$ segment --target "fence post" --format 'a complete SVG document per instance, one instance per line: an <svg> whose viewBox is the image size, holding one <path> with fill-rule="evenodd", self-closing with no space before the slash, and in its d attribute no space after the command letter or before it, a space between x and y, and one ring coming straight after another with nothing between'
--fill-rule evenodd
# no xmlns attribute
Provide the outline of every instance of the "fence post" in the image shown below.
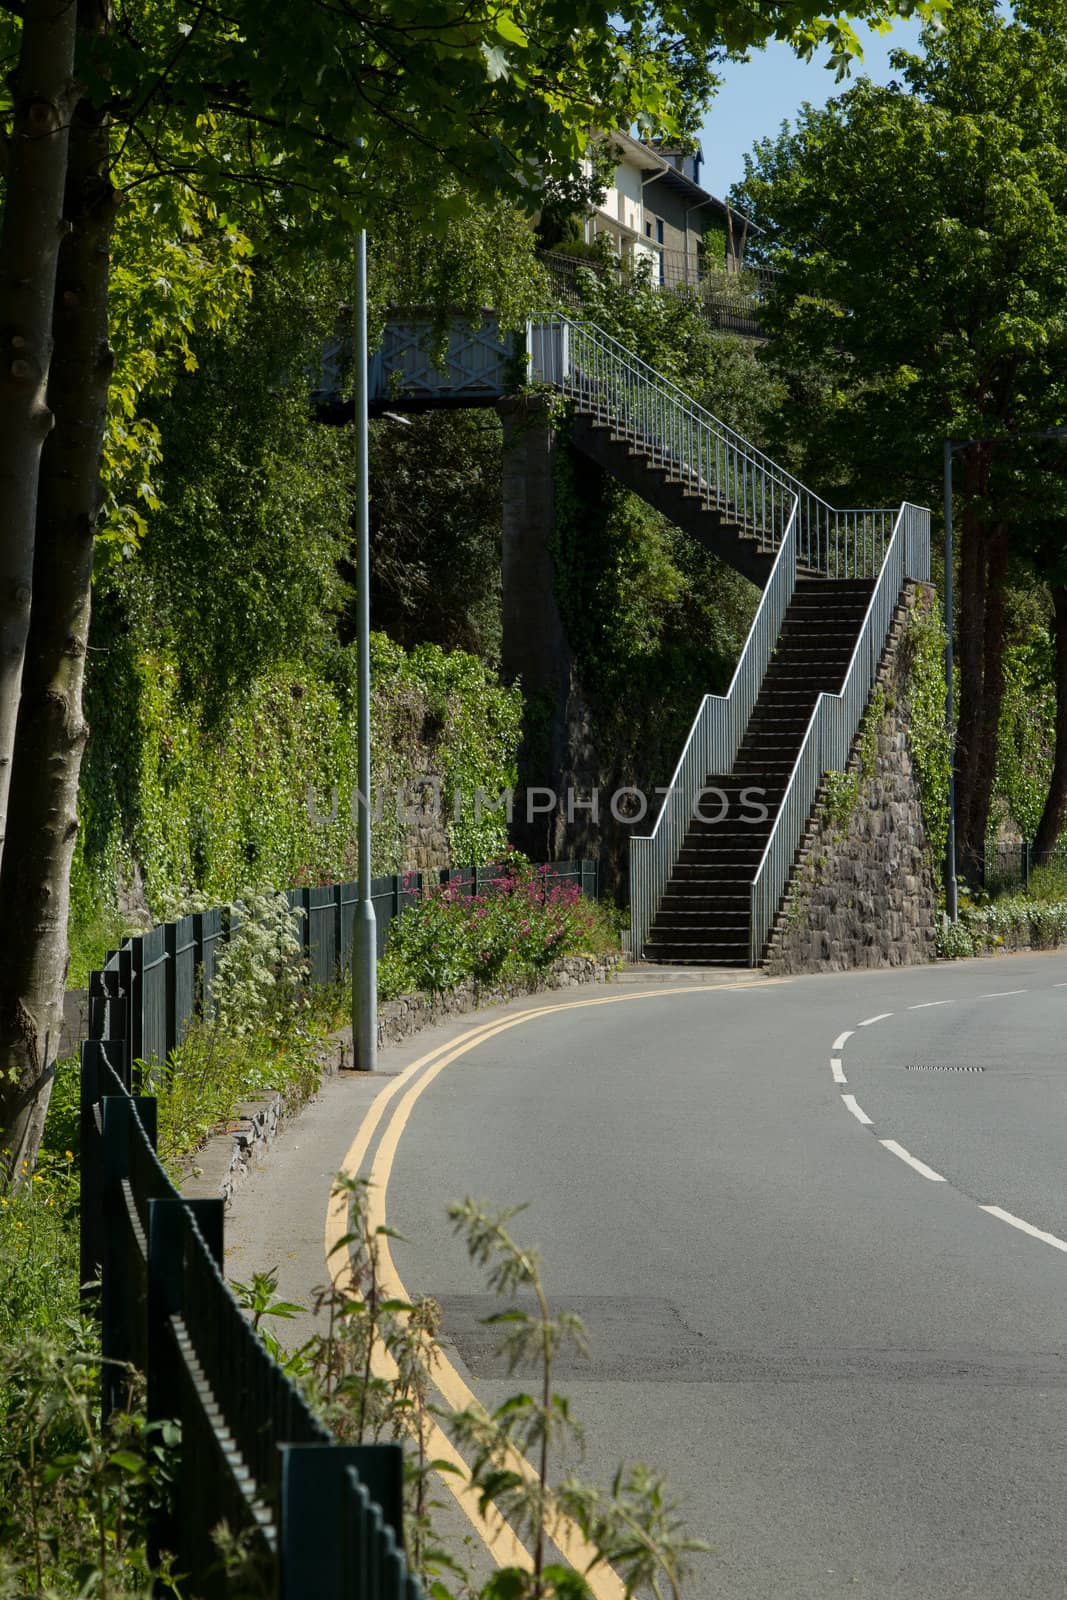
<svg viewBox="0 0 1067 1600"><path fill-rule="evenodd" d="M128 953L128 964L126 968L126 984L128 1017L129 1063L132 1074L133 1063L144 1058L143 980L143 939L139 936L133 936L126 942Z"/></svg>
<svg viewBox="0 0 1067 1600"><path fill-rule="evenodd" d="M1029 888L1032 861L1031 846L1024 838L1021 843L1021 872L1023 889L1025 893Z"/></svg>
<svg viewBox="0 0 1067 1600"><path fill-rule="evenodd" d="M137 1349L133 1331L137 1311L134 1276L129 1257L130 1248L137 1248L126 1208L125 1181L129 1176L129 1149L132 1121L135 1111L153 1148L156 1141L156 1098L113 1093L100 1099L102 1122L102 1164L101 1187L103 1229L100 1302L101 1312L101 1417L105 1421L120 1398L122 1376L116 1364L132 1363Z"/></svg>
<svg viewBox="0 0 1067 1600"><path fill-rule="evenodd" d="M332 886L332 900L334 931L335 977L339 979L342 975L342 887L339 883Z"/></svg>
<svg viewBox="0 0 1067 1600"><path fill-rule="evenodd" d="M403 1485L403 1457L400 1445L345 1446L333 1444L280 1444L279 1600L365 1600L374 1592L379 1600L404 1600L402 1587L404 1567L400 1562L400 1583L376 1591L370 1586L352 1587L346 1545L351 1549L348 1524L352 1515L349 1473L354 1473L369 1497L380 1508L382 1521L398 1554L402 1549Z"/></svg>
<svg viewBox="0 0 1067 1600"><path fill-rule="evenodd" d="M161 1065L165 1071L168 1058L177 1045L177 922L168 922L163 925L165 995L164 1060Z"/></svg>
<svg viewBox="0 0 1067 1600"><path fill-rule="evenodd" d="M81 1050L80 1087L80 1165L81 1179L79 1257L80 1284L83 1304L98 1304L105 1235L103 1212L103 1159L102 1108L97 1121L97 1109L103 1092L102 1086L110 1084L110 1074L107 1070L110 1055L121 1055L122 1042L93 1039L82 1042Z"/></svg>
<svg viewBox="0 0 1067 1600"><path fill-rule="evenodd" d="M164 1551L174 1554L182 1567L197 1566L196 1553L209 1532L195 1513L197 1476L204 1468L195 1458L191 1419L183 1405L183 1388L179 1353L169 1320L185 1310L185 1239L189 1235L190 1213L194 1216L215 1261L222 1266L224 1201L157 1198L148 1200L147 1261L147 1398L147 1415L149 1422L178 1421L185 1435L172 1505L158 1506L152 1511L148 1539L149 1561L157 1566Z"/></svg>

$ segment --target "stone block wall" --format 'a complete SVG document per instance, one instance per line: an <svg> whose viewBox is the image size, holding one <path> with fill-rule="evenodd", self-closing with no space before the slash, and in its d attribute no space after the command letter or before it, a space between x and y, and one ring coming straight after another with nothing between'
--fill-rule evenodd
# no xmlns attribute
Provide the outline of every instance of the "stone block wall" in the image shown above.
<svg viewBox="0 0 1067 1600"><path fill-rule="evenodd" d="M935 958L936 886L931 851L923 818L919 782L909 751L907 663L902 641L909 611L934 603L929 586L911 584L899 609L879 673L878 688L853 747L849 768L855 787L825 785L794 876L770 941L764 969L774 975L896 966L930 962Z"/></svg>

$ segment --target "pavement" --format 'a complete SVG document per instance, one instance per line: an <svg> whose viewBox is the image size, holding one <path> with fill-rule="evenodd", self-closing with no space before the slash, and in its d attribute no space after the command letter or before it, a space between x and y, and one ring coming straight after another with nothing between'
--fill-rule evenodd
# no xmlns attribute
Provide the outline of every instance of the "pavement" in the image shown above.
<svg viewBox="0 0 1067 1600"><path fill-rule="evenodd" d="M689 1529L714 1545L684 1588L688 1598L739 1600L1025 1600L1067 1595L1067 1539L1062 1511L1067 1454L1067 1199L1063 1155L1067 1121L1067 954L1054 951L867 973L770 980L758 974L630 969L615 985L557 993L456 1020L382 1054L380 1074L335 1079L284 1133L238 1194L228 1223L227 1272L238 1278L278 1264L283 1294L305 1304L324 1277L324 1226L330 1183L362 1125L381 1218L405 1237L391 1251L403 1288L441 1301L450 1373L490 1404L513 1391L482 1320L493 1304L444 1212L466 1194L527 1208L511 1225L523 1242L540 1246L550 1298L584 1317L592 1353L561 1357L555 1380L586 1427L582 1474L606 1484L619 1460L642 1458L666 1475L683 1501Z"/></svg>

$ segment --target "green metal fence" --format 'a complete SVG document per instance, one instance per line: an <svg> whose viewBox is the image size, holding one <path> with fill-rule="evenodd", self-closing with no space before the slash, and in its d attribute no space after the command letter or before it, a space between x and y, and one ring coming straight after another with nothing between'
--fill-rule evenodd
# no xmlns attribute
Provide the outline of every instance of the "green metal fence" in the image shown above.
<svg viewBox="0 0 1067 1600"><path fill-rule="evenodd" d="M215 1535L221 1524L245 1542L250 1571L242 1570L241 1594L261 1594L275 1600L421 1600L421 1589L406 1569L402 1529L402 1453L399 1445L341 1446L314 1416L252 1329L223 1278L223 1200L187 1200L176 1191L156 1155L156 1100L137 1079L139 1063L165 1062L197 1011L209 1003L217 952L239 923L231 908L218 908L161 925L124 943L90 979L90 1035L81 1056L81 1281L100 1318L104 1415L124 1404L128 1367L146 1375L149 1421L177 1420L182 1433L172 1505L156 1513L151 1535L152 1554L169 1552L199 1600L220 1600L232 1591ZM349 958L355 884L291 890L289 903L304 911L303 935L312 981L329 982ZM383 948L389 923L430 881L460 881L474 893L500 869L481 868L463 873L422 874L375 880L374 891ZM576 881L588 895L597 893L595 862L550 863L547 881Z"/></svg>
<svg viewBox="0 0 1067 1600"><path fill-rule="evenodd" d="M185 1589L205 1600L221 1600L233 1590L215 1535L222 1524L245 1544L239 1592L289 1600L419 1600L421 1590L406 1568L402 1540L402 1456L399 1444L346 1447L335 1443L254 1333L223 1278L223 1201L182 1199L155 1154L156 1103L153 1097L131 1094L128 1040L90 1040L82 1046L81 1139L82 1161L81 1277L100 1310L105 1415L124 1402L127 1364L146 1374L149 1421L176 1420L182 1433L171 1504L155 1513L150 1533L151 1554L170 1553Z"/></svg>
<svg viewBox="0 0 1067 1600"><path fill-rule="evenodd" d="M103 970L89 975L89 1038L128 1041L128 1060L163 1063L183 1038L191 1017L210 1003L218 953L240 922L237 912L229 906L185 916L123 941L119 950L108 953ZM325 985L350 966L352 918L359 894L356 882L288 890L289 905L302 912L301 935L312 982ZM379 958L385 950L392 921L427 888L437 884L457 883L475 895L501 874L500 865L457 870L418 871L372 879ZM598 895L598 863L589 859L546 863L541 869L547 887L574 882L589 899Z"/></svg>

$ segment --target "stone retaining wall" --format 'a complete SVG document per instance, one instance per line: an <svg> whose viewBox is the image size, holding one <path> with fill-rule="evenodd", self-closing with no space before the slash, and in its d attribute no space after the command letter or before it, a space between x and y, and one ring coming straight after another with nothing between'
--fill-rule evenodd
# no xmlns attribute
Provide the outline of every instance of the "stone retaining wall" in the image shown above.
<svg viewBox="0 0 1067 1600"><path fill-rule="evenodd" d="M765 968L773 976L926 963L935 959L936 889L931 852L923 819L919 783L908 748L907 666L901 645L907 616L913 607L931 604L929 588L913 583L902 602L878 676L885 704L876 726L867 724L855 741L849 767L859 783L846 820L835 814L825 786L768 950Z"/></svg>

